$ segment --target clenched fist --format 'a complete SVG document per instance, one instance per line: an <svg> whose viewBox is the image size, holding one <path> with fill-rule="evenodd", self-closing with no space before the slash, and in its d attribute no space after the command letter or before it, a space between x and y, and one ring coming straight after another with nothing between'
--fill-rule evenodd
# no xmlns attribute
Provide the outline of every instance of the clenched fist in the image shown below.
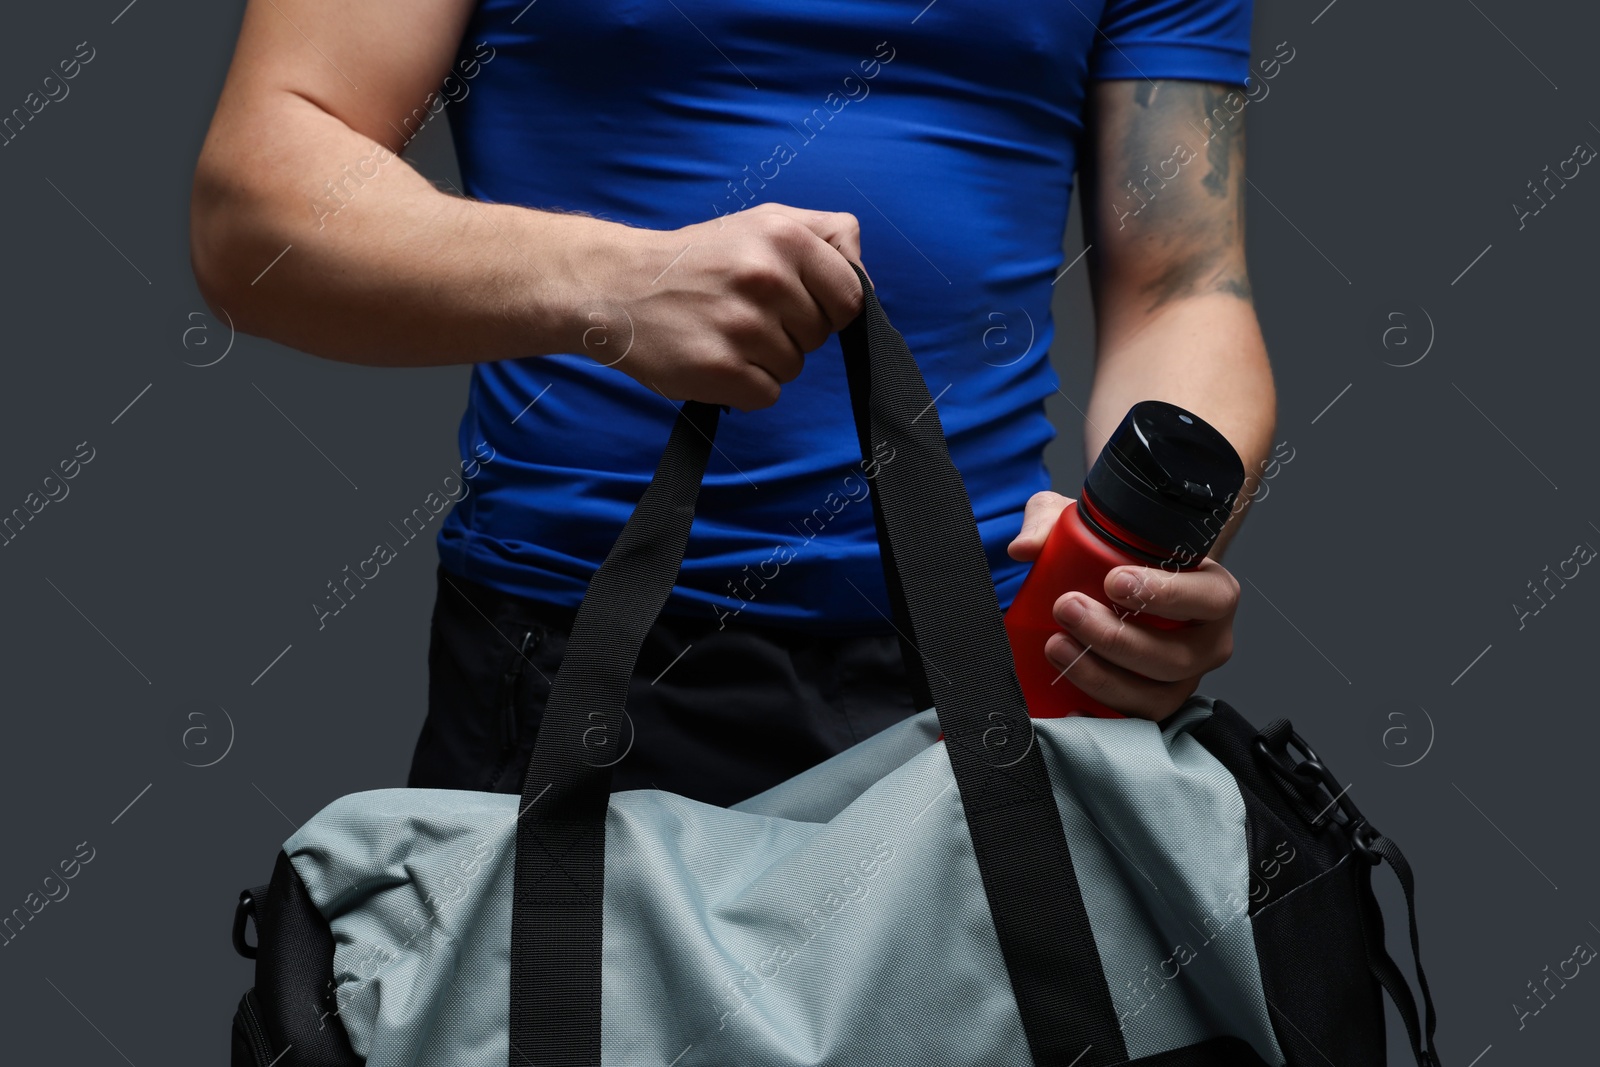
<svg viewBox="0 0 1600 1067"><path fill-rule="evenodd" d="M596 257L597 268L585 286L604 296L604 304L625 308L631 329L626 354L619 358L598 336L587 353L673 400L691 399L750 411L775 404L783 386L800 375L806 354L822 346L829 336L855 319L863 306L863 290L850 262L860 260L860 224L852 214L764 204L671 231L624 227L616 246Z"/></svg>

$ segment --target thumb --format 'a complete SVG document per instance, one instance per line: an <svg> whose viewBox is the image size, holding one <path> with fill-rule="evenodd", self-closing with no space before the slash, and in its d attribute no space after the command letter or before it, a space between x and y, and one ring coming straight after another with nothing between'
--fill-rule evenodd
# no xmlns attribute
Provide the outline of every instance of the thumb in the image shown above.
<svg viewBox="0 0 1600 1067"><path fill-rule="evenodd" d="M1036 493L1027 501L1021 530L1008 546L1007 551L1012 559L1029 563L1037 558L1050 531L1064 509L1076 500L1048 490Z"/></svg>

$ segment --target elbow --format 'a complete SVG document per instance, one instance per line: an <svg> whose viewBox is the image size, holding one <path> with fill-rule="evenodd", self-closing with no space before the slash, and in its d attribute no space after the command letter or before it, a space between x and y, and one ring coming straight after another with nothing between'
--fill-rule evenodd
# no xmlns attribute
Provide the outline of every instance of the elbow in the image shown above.
<svg viewBox="0 0 1600 1067"><path fill-rule="evenodd" d="M214 316L228 301L225 285L227 252L224 241L222 212L218 209L223 181L203 155L194 173L189 209L189 250L192 273L202 298Z"/></svg>
<svg viewBox="0 0 1600 1067"><path fill-rule="evenodd" d="M203 224L191 215L190 256L192 273L202 300L214 318L234 322L233 314L224 310L232 302L231 295L225 288L224 275L217 263L218 251L215 246L214 234L202 229Z"/></svg>
<svg viewBox="0 0 1600 1067"><path fill-rule="evenodd" d="M196 169L191 195L189 225L189 248L191 268L200 296L214 317L220 320L225 317L237 327L244 316L241 288L233 280L240 257L237 227L230 219L227 176L203 159Z"/></svg>
<svg viewBox="0 0 1600 1067"><path fill-rule="evenodd" d="M253 281L275 253L267 252L281 227L274 225L270 199L235 173L202 157L195 173L190 202L189 248L191 268L200 296L215 318L227 321L239 332L269 337L268 323L272 320L270 304L272 290L254 286Z"/></svg>

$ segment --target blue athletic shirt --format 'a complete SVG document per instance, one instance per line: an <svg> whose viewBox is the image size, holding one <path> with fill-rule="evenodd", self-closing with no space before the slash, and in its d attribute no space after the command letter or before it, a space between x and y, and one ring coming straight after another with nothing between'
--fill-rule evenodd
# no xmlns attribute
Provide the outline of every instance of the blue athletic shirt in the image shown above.
<svg viewBox="0 0 1600 1067"><path fill-rule="evenodd" d="M1001 606L1009 606L1029 566L1006 555L1030 495L1051 485L1041 454L1055 432L1043 409L1059 382L1050 364L1052 283L1065 265L1062 244L1089 79L1183 78L1246 85L1252 0L1019 0L1004 5L955 0L764 0L756 5L718 0L480 0L460 46L472 77L452 95L451 123L466 195L487 201L581 212L642 227L670 230L764 202L856 214L862 227L861 262L924 374L971 501ZM445 570L524 597L575 608L646 486L667 440L677 405L619 371L580 353L476 363L458 442L471 479L437 535ZM836 333L768 409L722 415L679 581L664 612L844 634L888 630L890 613Z"/></svg>

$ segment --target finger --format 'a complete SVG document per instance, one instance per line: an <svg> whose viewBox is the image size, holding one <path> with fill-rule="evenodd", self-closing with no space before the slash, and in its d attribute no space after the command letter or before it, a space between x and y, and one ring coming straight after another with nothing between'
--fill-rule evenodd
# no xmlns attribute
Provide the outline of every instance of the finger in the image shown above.
<svg viewBox="0 0 1600 1067"><path fill-rule="evenodd" d="M810 350L803 341L795 336L787 326L780 325L786 346L777 362L780 364L780 371L774 374L782 384L787 384L795 379L803 368L805 353Z"/></svg>
<svg viewBox="0 0 1600 1067"><path fill-rule="evenodd" d="M764 368L739 358L730 357L711 374L687 388L667 382L660 383L644 379L639 380L668 400L676 403L688 400L729 407L745 412L769 407L779 399L781 385Z"/></svg>
<svg viewBox="0 0 1600 1067"><path fill-rule="evenodd" d="M1114 602L1140 612L1176 620L1211 620L1227 618L1235 612L1239 595L1239 583L1228 570L1214 560L1205 558L1197 569L1185 571L1173 571L1157 567L1130 566L1114 568L1107 574L1104 587L1107 597ZM1124 584L1129 577L1133 580L1131 587Z"/></svg>
<svg viewBox="0 0 1600 1067"><path fill-rule="evenodd" d="M861 256L859 219L854 214L847 212L831 212L768 201L749 208L742 214L771 214L780 215L800 223L848 260L859 261Z"/></svg>
<svg viewBox="0 0 1600 1067"><path fill-rule="evenodd" d="M789 383L799 376L804 366L804 352L800 343L781 321L776 323L760 345L756 345L749 358L751 363L759 367L781 385Z"/></svg>
<svg viewBox="0 0 1600 1067"><path fill-rule="evenodd" d="M769 407L776 403L781 394L781 383L765 368L755 363L746 363L742 373L732 379L726 389L726 399L716 399L710 402L727 404L742 412L748 412Z"/></svg>
<svg viewBox="0 0 1600 1067"><path fill-rule="evenodd" d="M1014 559L1027 562L1036 559L1050 531L1062 512L1074 499L1047 490L1034 493L1027 501L1021 530L1008 546L1008 554Z"/></svg>
<svg viewBox="0 0 1600 1067"><path fill-rule="evenodd" d="M723 368L735 382L760 384L762 379L780 386L794 380L803 370L804 356L795 337L785 323L783 308L800 301L809 302L796 281L792 283L793 292L773 298L777 311L754 303L746 306L741 317L726 327L726 341L722 356Z"/></svg>
<svg viewBox="0 0 1600 1067"><path fill-rule="evenodd" d="M1198 679L1170 682L1151 680L1100 658L1094 646L1081 645L1066 634L1058 633L1048 640L1045 647L1047 658L1061 671L1060 680L1069 681L1086 695L1114 710L1134 717L1160 721L1182 704L1198 685Z"/></svg>
<svg viewBox="0 0 1600 1067"><path fill-rule="evenodd" d="M1060 598L1054 607L1054 619L1082 646L1092 646L1099 658L1154 680L1173 682L1202 675L1223 665L1231 655L1231 624L1223 619L1177 630L1162 630L1138 624L1134 613L1124 615L1076 591Z"/></svg>
<svg viewBox="0 0 1600 1067"><path fill-rule="evenodd" d="M810 309L796 308L797 323L810 324L807 314L815 315L818 325L810 325L811 329L821 328L823 341L830 334L850 324L859 316L865 301L864 288L850 264L857 257L846 257L824 237L808 229L796 252L796 266L801 281L813 305ZM797 329L796 336L803 336Z"/></svg>
<svg viewBox="0 0 1600 1067"><path fill-rule="evenodd" d="M796 209L796 216L821 239L833 247L848 261L859 261L861 257L859 218L848 212L832 212L802 209Z"/></svg>
<svg viewBox="0 0 1600 1067"><path fill-rule="evenodd" d="M803 370L806 352L820 346L827 335L827 327L810 296L793 273L789 271L781 286L773 294L748 309L749 317L728 331L734 355L739 359L766 372L780 385L793 381Z"/></svg>
<svg viewBox="0 0 1600 1067"><path fill-rule="evenodd" d="M791 214L769 211L764 225L778 255L760 278L761 289L751 291L757 305L734 332L739 357L769 374L780 385L793 381L803 371L805 354L822 346L834 330L827 313L806 281L807 264L822 256L835 260L834 269L849 272L849 266ZM861 287L851 271L851 284L859 292Z"/></svg>

